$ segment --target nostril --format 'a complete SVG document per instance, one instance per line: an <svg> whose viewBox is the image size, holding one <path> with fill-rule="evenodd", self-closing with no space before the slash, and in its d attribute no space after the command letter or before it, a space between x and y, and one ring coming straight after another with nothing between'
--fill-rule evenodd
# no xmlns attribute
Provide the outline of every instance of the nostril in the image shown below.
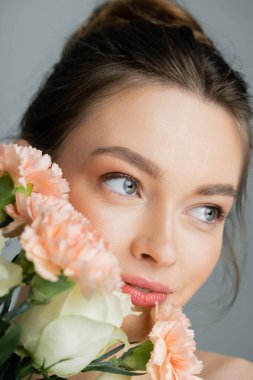
<svg viewBox="0 0 253 380"><path fill-rule="evenodd" d="M154 262L156 261L151 255L144 253L142 255L141 253L141 258L145 260L150 260Z"/></svg>

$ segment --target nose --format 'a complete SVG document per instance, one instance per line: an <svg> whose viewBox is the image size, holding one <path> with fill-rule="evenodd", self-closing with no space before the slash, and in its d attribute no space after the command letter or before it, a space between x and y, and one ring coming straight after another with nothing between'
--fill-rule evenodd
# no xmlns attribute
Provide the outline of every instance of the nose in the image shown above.
<svg viewBox="0 0 253 380"><path fill-rule="evenodd" d="M135 237L132 242L131 247L131 253L135 258L144 262L151 262L158 266L171 266L175 264L178 258L176 232L176 225L172 210L171 210L163 204L159 207L153 207L149 210L145 210L139 221L139 227L135 234Z"/></svg>

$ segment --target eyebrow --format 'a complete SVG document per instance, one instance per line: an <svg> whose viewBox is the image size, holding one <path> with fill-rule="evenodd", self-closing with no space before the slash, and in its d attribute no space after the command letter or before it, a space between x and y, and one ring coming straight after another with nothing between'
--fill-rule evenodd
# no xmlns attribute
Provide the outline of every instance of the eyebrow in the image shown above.
<svg viewBox="0 0 253 380"><path fill-rule="evenodd" d="M164 174L162 170L152 161L144 157L130 149L122 146L111 146L107 147L101 147L97 148L91 152L91 156L102 155L106 154L120 159L125 161L136 167L140 170L144 172L149 175L155 179L160 180L164 178ZM216 195L222 195L229 196L235 198L237 194L236 189L232 185L228 184L209 184L198 187L194 192L195 195L209 196Z"/></svg>
<svg viewBox="0 0 253 380"><path fill-rule="evenodd" d="M208 185L205 185L200 187L196 189L195 194L198 195L208 196L217 195L222 195L229 196L233 198L235 198L237 194L237 192L232 185L226 184L212 184Z"/></svg>
<svg viewBox="0 0 253 380"><path fill-rule="evenodd" d="M126 161L152 177L156 179L163 179L163 174L161 170L155 163L148 159L142 156L128 148L120 146L111 146L109 147L100 147L92 151L91 155L107 154L109 155Z"/></svg>

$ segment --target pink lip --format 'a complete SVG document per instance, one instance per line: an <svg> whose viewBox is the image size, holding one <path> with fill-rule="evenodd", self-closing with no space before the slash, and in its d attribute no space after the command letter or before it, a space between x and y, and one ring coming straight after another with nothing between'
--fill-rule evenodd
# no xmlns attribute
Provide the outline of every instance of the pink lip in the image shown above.
<svg viewBox="0 0 253 380"><path fill-rule="evenodd" d="M138 276L122 274L122 279L125 283L122 288L122 292L126 293L131 295L131 300L133 304L146 307L155 306L156 303L161 303L165 301L170 292L172 293L170 289L164 285L158 282L152 282ZM137 286L149 290L149 292L145 292L140 289L138 289L134 286Z"/></svg>

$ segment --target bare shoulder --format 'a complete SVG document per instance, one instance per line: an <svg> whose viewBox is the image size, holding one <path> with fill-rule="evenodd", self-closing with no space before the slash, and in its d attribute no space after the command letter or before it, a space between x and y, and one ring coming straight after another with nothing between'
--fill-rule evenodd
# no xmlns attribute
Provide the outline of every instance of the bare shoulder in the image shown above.
<svg viewBox="0 0 253 380"><path fill-rule="evenodd" d="M204 368L200 376L205 380L218 380L237 379L241 378L245 380L253 380L253 363L245 359L237 357L232 357L224 355L218 353L203 351L196 351L196 354L199 360L203 360Z"/></svg>

